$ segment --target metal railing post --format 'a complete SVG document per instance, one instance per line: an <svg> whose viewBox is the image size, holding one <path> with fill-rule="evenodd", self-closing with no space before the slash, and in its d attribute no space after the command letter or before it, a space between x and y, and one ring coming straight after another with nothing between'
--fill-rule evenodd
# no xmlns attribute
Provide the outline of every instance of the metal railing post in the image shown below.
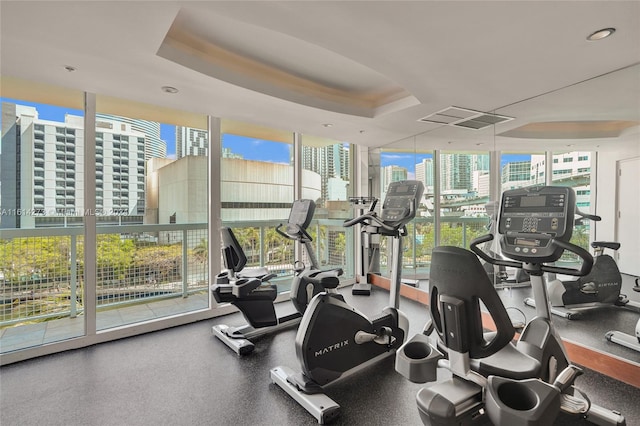
<svg viewBox="0 0 640 426"><path fill-rule="evenodd" d="M188 295L188 242L187 237L188 239L188 233L187 229L183 229L182 236L182 297L187 299Z"/></svg>
<svg viewBox="0 0 640 426"><path fill-rule="evenodd" d="M462 240L463 244L462 247L467 247L467 238L466 225L466 221L463 221L463 231Z"/></svg>
<svg viewBox="0 0 640 426"><path fill-rule="evenodd" d="M259 231L259 237L260 241L259 248L259 266L263 267L265 265L264 258L265 251L264 242L264 227L260 224Z"/></svg>
<svg viewBox="0 0 640 426"><path fill-rule="evenodd" d="M76 235L71 235L70 260L71 271L70 272L70 318L75 318L77 315L77 239Z"/></svg>

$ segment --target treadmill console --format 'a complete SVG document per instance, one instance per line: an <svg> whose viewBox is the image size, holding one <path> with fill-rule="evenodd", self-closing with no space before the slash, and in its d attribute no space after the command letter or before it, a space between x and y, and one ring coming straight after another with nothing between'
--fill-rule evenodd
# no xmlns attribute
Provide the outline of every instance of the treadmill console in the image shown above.
<svg viewBox="0 0 640 426"><path fill-rule="evenodd" d="M393 182L388 186L386 196L382 207L381 218L384 222L397 226L401 226L409 222L415 217L416 211L423 194L424 189L424 185L421 181L413 180L405 180L403 181Z"/></svg>
<svg viewBox="0 0 640 426"><path fill-rule="evenodd" d="M554 262L562 256L563 249L550 243L552 239L568 242L571 237L573 229L576 199L573 189L568 187L545 186L541 187L520 188L505 191L502 196L499 220L499 232L502 236L500 242L502 253L509 258L525 262Z"/></svg>

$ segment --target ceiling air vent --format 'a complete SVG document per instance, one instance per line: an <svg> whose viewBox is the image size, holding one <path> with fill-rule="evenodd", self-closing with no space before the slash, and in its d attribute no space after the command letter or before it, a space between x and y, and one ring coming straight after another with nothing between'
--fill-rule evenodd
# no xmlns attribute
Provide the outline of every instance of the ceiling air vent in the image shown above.
<svg viewBox="0 0 640 426"><path fill-rule="evenodd" d="M506 116L483 112L456 107L449 107L447 108L417 120L423 122L427 122L478 130L496 124L514 119L515 118Z"/></svg>

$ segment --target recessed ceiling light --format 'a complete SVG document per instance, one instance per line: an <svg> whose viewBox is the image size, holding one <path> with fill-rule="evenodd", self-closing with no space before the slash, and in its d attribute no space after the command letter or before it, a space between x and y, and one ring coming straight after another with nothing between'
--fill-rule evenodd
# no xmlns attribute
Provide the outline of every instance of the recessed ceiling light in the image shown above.
<svg viewBox="0 0 640 426"><path fill-rule="evenodd" d="M173 94L177 93L180 91L176 88L171 86L162 86L161 89L163 92Z"/></svg>
<svg viewBox="0 0 640 426"><path fill-rule="evenodd" d="M605 38L608 37L613 34L616 30L615 28L605 28L594 32L594 33L590 34L587 38L588 41L597 41Z"/></svg>
<svg viewBox="0 0 640 426"><path fill-rule="evenodd" d="M326 123L324 124L321 125L328 128L333 126L333 124L329 123Z"/></svg>
<svg viewBox="0 0 640 426"><path fill-rule="evenodd" d="M69 65L65 65L64 68L67 72L73 72L77 70L78 69L74 67Z"/></svg>

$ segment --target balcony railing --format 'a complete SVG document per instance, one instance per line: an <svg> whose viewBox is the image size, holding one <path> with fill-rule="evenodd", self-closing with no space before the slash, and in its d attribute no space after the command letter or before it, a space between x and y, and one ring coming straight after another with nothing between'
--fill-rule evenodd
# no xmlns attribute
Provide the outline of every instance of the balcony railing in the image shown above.
<svg viewBox="0 0 640 426"><path fill-rule="evenodd" d="M97 289L97 303L99 308L117 304L134 304L143 299L185 296L208 289L207 268L207 258L197 254L196 246L207 239L207 224L185 224L178 225L120 226L97 226L98 241L97 254L98 261L96 281ZM0 230L0 274L1 296L0 327L22 322L69 316L74 317L84 309L83 288L85 281L83 274L84 231L82 227Z"/></svg>
<svg viewBox="0 0 640 426"><path fill-rule="evenodd" d="M0 328L22 323L76 316L84 311L83 288L86 283L96 282L97 310L149 302L158 299L185 297L195 293L207 292L209 287L208 266L208 237L207 224L97 226L97 273L95 279L85 279L83 273L84 231L82 227L59 227L28 229L0 229ZM234 229L249 259L248 266L265 266L280 278L283 284L289 282L294 270L293 243L275 235L274 229L281 222L264 221L247 223L225 223ZM309 229L314 237L315 250L322 266L327 268L340 266L345 269L345 278L353 277L353 261L352 250L345 250L347 238L341 221L321 220L313 223ZM287 285L280 285L279 291L288 291Z"/></svg>
<svg viewBox="0 0 640 426"><path fill-rule="evenodd" d="M176 224L172 225L142 225L98 226L96 291L98 308L117 307L173 297L187 297L191 294L209 291L207 224ZM75 316L84 310L83 289L86 280L83 274L84 232L82 226L50 228L0 230L0 327L28 321ZM293 243L276 234L274 229L281 222L275 221L231 222L223 224L233 228L248 257L248 267L265 266L280 278L279 289L284 292L294 269ZM342 228L342 220L314 220L308 230L314 239L313 247L322 268L342 267L345 271L344 279L353 278L355 269L352 242L353 228ZM434 245L433 218L418 217L408 227L409 234L404 243L403 264L405 272L428 272L431 251ZM440 244L468 246L471 239L486 232L487 218L445 217L441 217ZM383 273L387 266L386 238L381 240L381 268ZM303 255L302 261L308 264L308 259Z"/></svg>

